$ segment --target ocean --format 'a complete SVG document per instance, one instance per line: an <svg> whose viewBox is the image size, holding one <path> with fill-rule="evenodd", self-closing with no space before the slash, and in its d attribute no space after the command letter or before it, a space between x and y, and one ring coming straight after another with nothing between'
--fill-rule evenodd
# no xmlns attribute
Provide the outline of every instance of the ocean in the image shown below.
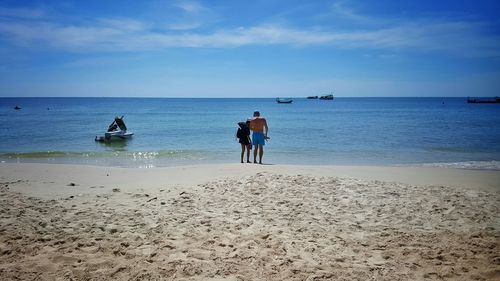
<svg viewBox="0 0 500 281"><path fill-rule="evenodd" d="M195 98L0 98L0 162L66 163L126 167L157 167L194 164L239 162L240 146L235 137L238 122L244 121L251 116L254 110L259 110L268 121L270 138L265 147L264 164L284 164L385 165L423 165L500 170L500 104L466 104L466 98L336 98L332 101L295 98L292 104L278 104L274 99L256 98L213 98L209 99ZM133 139L122 143L102 144L94 141L95 136L103 134L115 116L123 116L129 130L135 133ZM16 105L23 109L14 110Z"/></svg>

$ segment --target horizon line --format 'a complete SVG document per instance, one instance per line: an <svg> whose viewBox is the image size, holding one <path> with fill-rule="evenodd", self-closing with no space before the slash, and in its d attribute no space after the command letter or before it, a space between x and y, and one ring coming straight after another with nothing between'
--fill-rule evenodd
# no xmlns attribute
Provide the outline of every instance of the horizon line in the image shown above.
<svg viewBox="0 0 500 281"><path fill-rule="evenodd" d="M286 98L307 99L308 96L290 96L268 97L209 97L199 97L195 96L185 97L167 97L145 96L8 96L4 97L0 97L1 98L65 98L137 98L160 99L267 99ZM334 98L464 98L473 97L480 98L495 97L499 96L335 96L334 94Z"/></svg>

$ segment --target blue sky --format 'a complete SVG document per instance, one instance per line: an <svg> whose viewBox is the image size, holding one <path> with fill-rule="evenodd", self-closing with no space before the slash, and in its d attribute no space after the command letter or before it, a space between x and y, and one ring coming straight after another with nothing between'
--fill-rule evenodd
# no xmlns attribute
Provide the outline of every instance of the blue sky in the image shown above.
<svg viewBox="0 0 500 281"><path fill-rule="evenodd" d="M208 97L301 97L332 92L339 97L365 96L500 96L500 1L425 1L292 1L183 1L17 1L2 0L0 4L0 97L43 96Z"/></svg>

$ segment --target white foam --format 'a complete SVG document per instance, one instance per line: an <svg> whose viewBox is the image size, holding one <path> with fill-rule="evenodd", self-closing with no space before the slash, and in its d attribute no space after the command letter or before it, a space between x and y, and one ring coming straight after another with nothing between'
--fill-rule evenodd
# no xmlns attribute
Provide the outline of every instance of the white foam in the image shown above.
<svg viewBox="0 0 500 281"><path fill-rule="evenodd" d="M423 166L430 167L434 167L457 168L463 169L486 170L500 170L500 161L497 161L493 160L491 161L468 161L462 162L440 163L430 163L420 164Z"/></svg>

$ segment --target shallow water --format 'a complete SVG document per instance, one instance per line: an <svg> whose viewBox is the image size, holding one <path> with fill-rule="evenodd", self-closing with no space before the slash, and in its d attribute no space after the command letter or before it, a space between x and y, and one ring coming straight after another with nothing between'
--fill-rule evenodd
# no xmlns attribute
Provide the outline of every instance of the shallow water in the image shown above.
<svg viewBox="0 0 500 281"><path fill-rule="evenodd" d="M336 98L332 101L297 99L291 104L277 104L274 99L189 99L119 98L0 98L0 131L2 138L0 145L0 159L6 162L29 162L72 163L140 167L167 166L171 165L238 161L240 148L235 138L237 123L251 116L253 110L259 110L268 121L271 139L266 146L265 162L280 164L404 165L413 164L437 165L497 169L500 158L500 104L467 104L465 98ZM126 143L104 144L94 142L95 135L102 135L115 115L123 115L129 130L135 133L134 138ZM22 110L13 110L17 104Z"/></svg>

